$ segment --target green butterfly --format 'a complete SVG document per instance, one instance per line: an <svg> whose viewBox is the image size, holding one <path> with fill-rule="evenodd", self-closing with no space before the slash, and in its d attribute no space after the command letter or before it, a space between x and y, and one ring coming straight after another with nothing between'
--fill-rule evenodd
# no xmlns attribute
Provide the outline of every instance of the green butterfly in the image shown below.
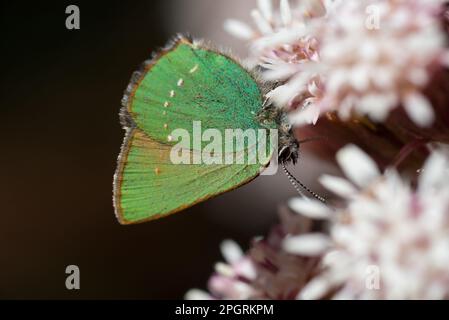
<svg viewBox="0 0 449 320"><path fill-rule="evenodd" d="M126 133L114 179L114 204L116 216L122 224L138 223L163 217L177 212L249 182L259 175L268 165L275 148L269 141L267 145L270 155L265 163L247 164L205 164L175 165L170 159L170 151L176 143L170 135L171 129L182 128L192 132L192 121L200 121L205 129L213 128L222 132L230 128L265 130L275 128L279 130L279 141L282 158L282 163L288 160L296 161L298 146L296 141L290 134L290 128L286 123L284 115L271 106L266 106L263 90L253 75L231 57L184 37L177 37L171 45L150 61L145 62L142 69L134 73L122 101L121 120ZM250 146L244 146L238 151L248 156ZM192 147L190 151L193 155L195 151Z"/></svg>

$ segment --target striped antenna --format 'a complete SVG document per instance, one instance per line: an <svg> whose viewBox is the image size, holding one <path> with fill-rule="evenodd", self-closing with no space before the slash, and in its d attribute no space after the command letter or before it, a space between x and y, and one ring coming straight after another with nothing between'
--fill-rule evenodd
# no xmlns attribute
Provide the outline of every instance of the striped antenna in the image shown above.
<svg viewBox="0 0 449 320"><path fill-rule="evenodd" d="M285 173L292 184L293 186L302 197L306 197L300 188L300 187L307 191L309 193L315 198L320 201L326 204L326 200L322 197L308 188L300 181L293 176L288 170L284 162L282 162L282 166Z"/></svg>

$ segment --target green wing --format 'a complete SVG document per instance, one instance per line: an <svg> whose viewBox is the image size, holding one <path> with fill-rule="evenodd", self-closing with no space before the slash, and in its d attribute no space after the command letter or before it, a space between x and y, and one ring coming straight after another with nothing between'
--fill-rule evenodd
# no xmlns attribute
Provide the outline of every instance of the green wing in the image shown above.
<svg viewBox="0 0 449 320"><path fill-rule="evenodd" d="M179 38L172 47L145 65L144 70L134 74L123 101L122 117L127 131L114 180L114 203L117 217L122 224L136 223L156 219L180 211L197 203L237 187L255 178L268 163L256 164L208 165L204 164L176 165L170 161L170 151L175 142L168 138L172 129L182 128L192 133L192 121L201 121L203 130L210 128L219 129L223 134L225 129L241 128L242 130L275 128L275 123L267 123L263 126L254 118L262 105L262 95L256 82L247 71L229 57L194 44L184 38ZM245 146L244 153L252 146Z"/></svg>
<svg viewBox="0 0 449 320"><path fill-rule="evenodd" d="M247 71L230 58L211 50L204 49L191 43L182 37L174 44L172 49L167 50L159 57L146 65L143 72L137 72L134 76L133 82L128 88L125 101L127 110L138 127L155 140L166 143L168 134L166 129L181 128L192 129L192 120L201 120L203 124L203 130L214 128L221 130L232 128L256 128L261 127L253 115L259 112L262 104L262 95L256 82Z"/></svg>

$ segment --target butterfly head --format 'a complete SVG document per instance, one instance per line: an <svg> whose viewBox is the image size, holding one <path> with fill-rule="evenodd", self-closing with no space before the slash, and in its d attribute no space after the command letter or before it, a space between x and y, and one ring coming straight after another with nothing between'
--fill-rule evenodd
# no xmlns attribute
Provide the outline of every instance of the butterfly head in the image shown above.
<svg viewBox="0 0 449 320"><path fill-rule="evenodd" d="M258 117L259 120L262 124L264 121L273 122L273 120L276 124L278 129L278 137L279 141L278 146L279 147L278 158L281 163L287 163L292 162L294 165L297 162L299 154L299 144L295 137L294 138L292 127L288 120L286 113L280 109L275 107L272 105L267 103L267 99Z"/></svg>
<svg viewBox="0 0 449 320"><path fill-rule="evenodd" d="M278 158L281 163L287 163L291 162L295 165L297 161L299 156L299 144L295 138L291 135L284 137L280 136L279 141L280 142L279 149Z"/></svg>

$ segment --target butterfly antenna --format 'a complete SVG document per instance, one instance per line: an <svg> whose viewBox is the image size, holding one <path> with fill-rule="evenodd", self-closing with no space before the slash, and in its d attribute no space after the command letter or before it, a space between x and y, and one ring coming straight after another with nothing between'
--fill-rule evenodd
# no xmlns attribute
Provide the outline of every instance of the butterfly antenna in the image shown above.
<svg viewBox="0 0 449 320"><path fill-rule="evenodd" d="M302 197L306 197L300 188L301 187L309 193L315 198L320 201L326 204L326 200L322 197L317 194L304 185L302 182L297 179L290 173L286 167L285 163L282 163L282 165L284 172L287 176L293 186Z"/></svg>
<svg viewBox="0 0 449 320"><path fill-rule="evenodd" d="M316 136L314 137L306 138L306 139L298 141L299 144L301 144L317 141L321 140L325 140L326 138L327 137L320 136Z"/></svg>

